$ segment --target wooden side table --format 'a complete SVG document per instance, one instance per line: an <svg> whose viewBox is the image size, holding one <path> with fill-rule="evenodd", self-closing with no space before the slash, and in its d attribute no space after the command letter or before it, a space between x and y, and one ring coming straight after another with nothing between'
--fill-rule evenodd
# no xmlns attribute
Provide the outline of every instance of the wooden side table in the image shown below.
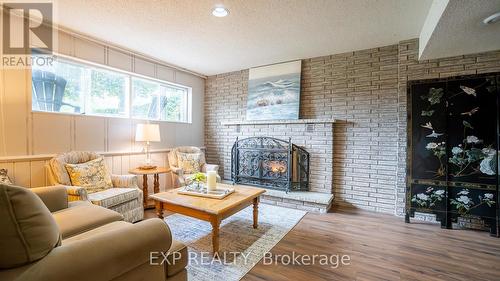
<svg viewBox="0 0 500 281"><path fill-rule="evenodd" d="M153 193L159 193L159 174L168 173L171 171L170 168L162 167L158 167L154 169L141 169L137 168L130 170L129 171L130 174L138 175L142 175L143 177L143 204L145 209L149 209L155 207L154 203L150 204L148 204L148 175L153 175L154 178Z"/></svg>

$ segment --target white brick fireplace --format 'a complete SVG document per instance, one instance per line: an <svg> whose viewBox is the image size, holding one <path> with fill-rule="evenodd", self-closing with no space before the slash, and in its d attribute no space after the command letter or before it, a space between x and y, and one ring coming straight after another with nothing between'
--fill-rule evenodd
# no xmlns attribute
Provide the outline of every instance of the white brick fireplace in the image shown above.
<svg viewBox="0 0 500 281"><path fill-rule="evenodd" d="M223 162L221 171L221 176L226 180L231 180L231 149L237 137L240 139L251 137L272 137L285 140L291 139L292 143L305 149L310 154L310 169L309 188L310 192L293 192L287 195L273 191L268 192L268 194L263 200L267 203L273 203L279 205L315 211L324 212L332 202L333 196L333 133L335 120L311 119L300 119L298 120L256 121L233 121L221 122L220 127L223 131L218 137L217 145L218 147L217 151L221 151Z"/></svg>

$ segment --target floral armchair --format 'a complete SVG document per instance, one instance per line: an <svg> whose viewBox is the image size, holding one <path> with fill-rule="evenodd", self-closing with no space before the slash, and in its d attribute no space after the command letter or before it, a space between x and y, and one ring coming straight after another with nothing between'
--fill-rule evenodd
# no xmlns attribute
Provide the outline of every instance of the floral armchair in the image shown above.
<svg viewBox="0 0 500 281"><path fill-rule="evenodd" d="M190 183L191 179L196 172L201 172L206 173L209 171L214 171L218 172L219 166L214 164L207 164L205 160L205 154L200 148L196 147L186 146L181 146L183 147L178 147L169 152L168 157L169 165L172 172L175 187L183 186ZM192 167L186 170L186 167L182 162L186 163L185 159L179 159L179 157L185 157L189 159L188 161ZM217 175L217 181L220 182L221 180L219 175Z"/></svg>
<svg viewBox="0 0 500 281"><path fill-rule="evenodd" d="M62 185L66 187L69 201L75 201L80 200L89 201L95 204L115 211L123 215L125 221L131 222L135 222L143 219L144 214L143 203L143 192L138 186L137 176L131 175L111 175L112 188L98 189L87 188L80 186L73 186L65 164L79 164L88 162L103 157L98 154L93 152L73 151L56 156L49 161L48 168L49 181L51 185Z"/></svg>

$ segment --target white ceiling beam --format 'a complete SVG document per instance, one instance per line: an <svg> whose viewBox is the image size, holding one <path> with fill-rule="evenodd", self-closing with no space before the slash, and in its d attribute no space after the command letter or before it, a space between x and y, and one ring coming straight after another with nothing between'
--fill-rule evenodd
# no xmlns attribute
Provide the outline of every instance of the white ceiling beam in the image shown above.
<svg viewBox="0 0 500 281"><path fill-rule="evenodd" d="M486 52L500 49L500 22L489 24L487 25L483 23L484 19L500 11L500 0L435 0L432 4L419 36L419 60L435 59L469 54Z"/></svg>
<svg viewBox="0 0 500 281"><path fill-rule="evenodd" d="M428 43L434 31L440 20L442 15L449 3L449 0L434 0L430 8L419 36L419 58L421 58Z"/></svg>

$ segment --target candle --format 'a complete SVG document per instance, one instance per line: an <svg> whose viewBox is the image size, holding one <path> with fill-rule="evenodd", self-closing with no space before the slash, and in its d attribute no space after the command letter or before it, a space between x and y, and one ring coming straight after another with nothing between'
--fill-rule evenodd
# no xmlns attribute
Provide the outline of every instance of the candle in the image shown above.
<svg viewBox="0 0 500 281"><path fill-rule="evenodd" d="M208 171L207 174L207 190L209 191L213 191L217 189L217 172L215 171Z"/></svg>

